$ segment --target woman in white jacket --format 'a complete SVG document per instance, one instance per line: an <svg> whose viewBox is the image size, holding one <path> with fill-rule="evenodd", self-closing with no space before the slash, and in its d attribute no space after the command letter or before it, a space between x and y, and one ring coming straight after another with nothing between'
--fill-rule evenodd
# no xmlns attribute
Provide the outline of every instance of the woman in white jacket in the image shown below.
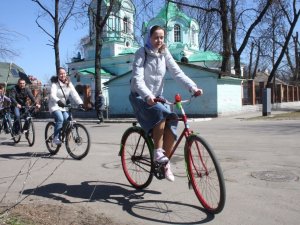
<svg viewBox="0 0 300 225"><path fill-rule="evenodd" d="M69 101L69 97L71 96L74 101L81 107L83 106L83 102L73 85L67 76L66 71L64 68L60 67L59 70L58 75L51 78L52 85L51 86L49 102L48 101L49 109L50 113L52 113L55 119L54 137L53 142L53 143L57 145L61 144L61 140L59 138L59 132L63 125L63 122L67 120L69 116L69 115L66 108L65 107Z"/></svg>
<svg viewBox="0 0 300 225"><path fill-rule="evenodd" d="M161 103L155 103L154 98L163 96L164 77L167 69L175 80L192 93L198 95L202 95L202 89L197 88L197 85L187 76L184 73L177 64L170 53L165 47L164 42L165 32L163 28L159 26L154 26L150 29L150 33L146 44L135 53L135 58L133 64L133 69L131 83L131 92L129 99L133 108L136 117L141 126L148 134L152 136L154 143L154 160L163 163L167 163L165 169L165 177L170 181L174 181L174 176L171 171L168 157L173 147L177 137L176 134L177 121L175 120L166 121L167 118L177 117L177 114L171 112L168 106Z"/></svg>

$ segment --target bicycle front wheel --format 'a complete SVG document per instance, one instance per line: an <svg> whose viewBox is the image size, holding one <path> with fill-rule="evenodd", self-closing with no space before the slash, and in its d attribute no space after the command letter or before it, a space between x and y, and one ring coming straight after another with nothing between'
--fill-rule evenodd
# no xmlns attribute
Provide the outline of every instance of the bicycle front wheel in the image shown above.
<svg viewBox="0 0 300 225"><path fill-rule="evenodd" d="M134 126L126 130L122 137L121 142L121 149L120 153L123 170L127 179L131 185L137 189L142 189L147 187L151 182L153 178L152 167L153 164L152 159L152 155L150 151L151 145L147 139L143 130L139 127Z"/></svg>
<svg viewBox="0 0 300 225"><path fill-rule="evenodd" d="M19 132L18 130L17 132L16 125L17 127L16 123L18 123L14 120L12 127L11 134L12 138L15 143L19 143L21 139L21 134Z"/></svg>
<svg viewBox="0 0 300 225"><path fill-rule="evenodd" d="M35 141L35 129L34 125L32 121L29 121L28 124L28 129L29 130L25 131L25 138L27 139L29 146L33 146Z"/></svg>
<svg viewBox="0 0 300 225"><path fill-rule="evenodd" d="M59 150L61 146L62 145L57 145L53 143L54 135L54 130L55 124L54 122L50 122L46 125L45 132L45 143L48 150L51 155L56 155Z"/></svg>
<svg viewBox="0 0 300 225"><path fill-rule="evenodd" d="M206 210L211 213L217 213L221 212L224 207L225 203L226 194L225 189L225 184L221 168L219 164L213 151L204 139L200 136L192 135L187 140L185 147L185 158L187 163L187 167L189 178L195 193L198 199Z"/></svg>
<svg viewBox="0 0 300 225"><path fill-rule="evenodd" d="M67 151L72 158L79 160L83 158L88 154L90 147L90 137L88 132L86 128L81 124L75 123L67 130L66 135L66 147Z"/></svg>

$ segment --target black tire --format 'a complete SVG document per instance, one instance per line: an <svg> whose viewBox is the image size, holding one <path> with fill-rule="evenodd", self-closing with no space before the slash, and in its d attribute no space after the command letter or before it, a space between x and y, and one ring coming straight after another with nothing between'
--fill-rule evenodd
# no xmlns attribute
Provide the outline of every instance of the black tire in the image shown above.
<svg viewBox="0 0 300 225"><path fill-rule="evenodd" d="M225 184L222 171L220 166L212 149L202 137L194 135L191 135L187 140L185 147L185 157L189 179L196 195L198 199L201 203L204 208L210 213L216 214L222 211L224 207L225 203L226 195Z"/></svg>
<svg viewBox="0 0 300 225"><path fill-rule="evenodd" d="M122 137L121 142L121 148L120 153L123 170L126 177L130 184L137 189L142 189L147 187L151 182L153 178L152 168L153 162L153 158L150 149L152 149L152 143L150 139L146 137L145 133L142 128L134 126L125 131Z"/></svg>
<svg viewBox="0 0 300 225"><path fill-rule="evenodd" d="M21 139L21 134L19 133L20 134L16 134L15 122L16 124L15 119L12 126L11 134L12 138L15 143L19 143Z"/></svg>
<svg viewBox="0 0 300 225"><path fill-rule="evenodd" d="M53 122L48 122L48 123L45 128L45 143L48 150L51 155L53 155L57 154L61 146L62 145L57 145L53 144L54 133L54 129L55 123Z"/></svg>
<svg viewBox="0 0 300 225"><path fill-rule="evenodd" d="M25 138L26 138L30 147L34 145L35 141L35 128L34 124L31 120L29 121L28 122L28 130L25 134Z"/></svg>
<svg viewBox="0 0 300 225"><path fill-rule="evenodd" d="M75 123L69 128L68 129L66 133L66 147L67 151L72 158L79 160L83 158L88 154L90 147L90 136L86 128L81 124Z"/></svg>

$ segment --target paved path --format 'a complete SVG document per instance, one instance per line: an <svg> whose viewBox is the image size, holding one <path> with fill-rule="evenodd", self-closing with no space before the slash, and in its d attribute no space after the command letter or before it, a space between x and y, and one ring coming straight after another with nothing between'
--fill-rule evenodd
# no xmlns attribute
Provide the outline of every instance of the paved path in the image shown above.
<svg viewBox="0 0 300 225"><path fill-rule="evenodd" d="M121 224L199 224L204 223L214 225L273 225L277 224L298 225L300 220L300 186L299 182L300 172L300 143L299 139L300 121L294 120L277 121L249 120L244 118L260 115L258 112L244 115L216 118L209 120L196 120L190 123L191 127L206 139L213 148L223 168L227 191L227 196L225 208L221 213L214 216L206 214L202 209L192 190L189 190L184 169L182 145L172 160L172 167L176 177L174 183L154 179L149 187L142 191L136 191L130 186L123 173L118 153L122 133L129 127L131 123L112 123L98 124L89 122L84 124L88 127L92 141L91 151L87 157L80 161L69 158L64 146L56 156L49 157L43 142L45 122L36 122L37 138L35 145L29 148L23 136L20 143L13 145L11 141L6 140L7 136L0 134L0 195L1 203L18 202L25 197L24 203L36 204L41 203L68 204L84 206L96 213L102 213L113 218Z"/></svg>

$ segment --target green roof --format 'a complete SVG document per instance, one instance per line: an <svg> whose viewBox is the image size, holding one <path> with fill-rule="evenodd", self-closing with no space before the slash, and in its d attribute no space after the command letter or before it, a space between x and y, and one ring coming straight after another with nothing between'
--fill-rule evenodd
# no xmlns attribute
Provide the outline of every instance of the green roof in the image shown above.
<svg viewBox="0 0 300 225"><path fill-rule="evenodd" d="M82 69L77 72L79 72L84 75L92 74L95 75L95 68L93 67L88 68ZM105 75L103 76L108 75L106 76L112 75L103 69L100 70L101 75Z"/></svg>
<svg viewBox="0 0 300 225"><path fill-rule="evenodd" d="M0 62L0 83L5 84L3 83L12 84L17 84L18 80L20 77L20 73L24 74L26 75L23 69L15 64L14 63Z"/></svg>
<svg viewBox="0 0 300 225"><path fill-rule="evenodd" d="M166 21L167 21L171 18L176 17L182 17L189 21L190 22L193 20L181 11L179 9L175 3L171 3L170 1L170 3L166 5L166 6L162 8L156 17L157 18L161 18Z"/></svg>
<svg viewBox="0 0 300 225"><path fill-rule="evenodd" d="M196 62L207 61L205 62L210 61L220 61L222 60L222 56L220 54L210 51L202 51L204 52L199 52L192 55L188 57L189 62Z"/></svg>

